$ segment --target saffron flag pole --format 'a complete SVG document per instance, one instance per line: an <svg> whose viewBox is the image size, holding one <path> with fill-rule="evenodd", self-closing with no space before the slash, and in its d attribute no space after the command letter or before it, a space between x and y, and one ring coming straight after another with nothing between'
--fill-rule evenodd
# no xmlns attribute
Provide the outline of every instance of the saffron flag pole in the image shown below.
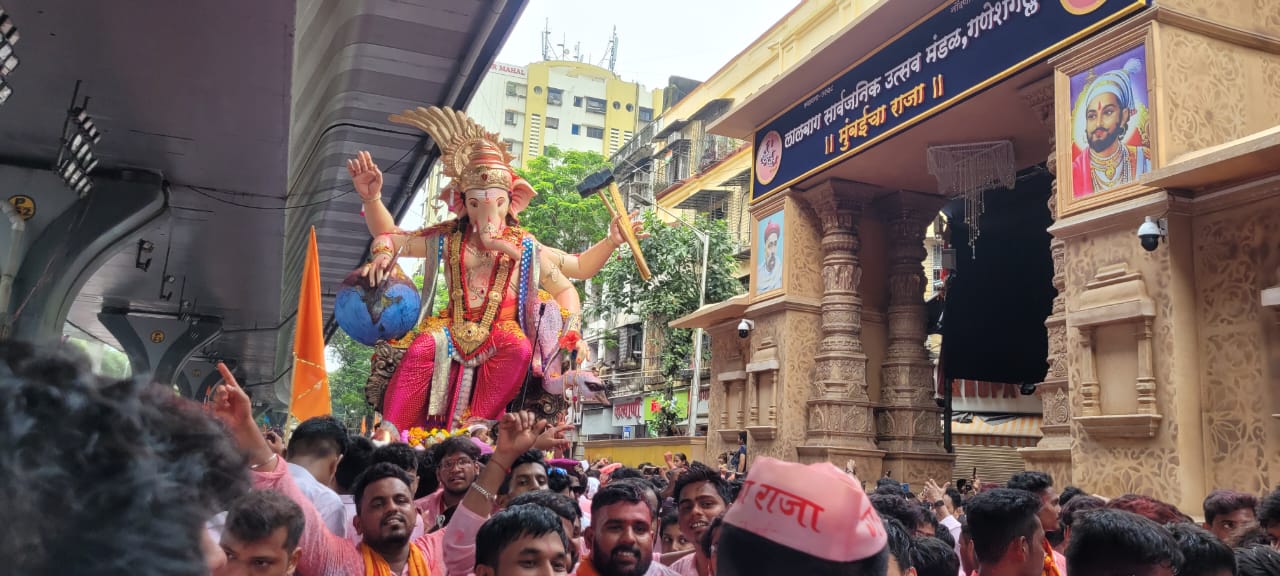
<svg viewBox="0 0 1280 576"><path fill-rule="evenodd" d="M294 344L294 362L292 372L292 386L289 410L291 428L312 417L330 415L332 410L327 371L325 367L325 346L323 330L323 313L317 243L314 227L311 228L299 295Z"/></svg>

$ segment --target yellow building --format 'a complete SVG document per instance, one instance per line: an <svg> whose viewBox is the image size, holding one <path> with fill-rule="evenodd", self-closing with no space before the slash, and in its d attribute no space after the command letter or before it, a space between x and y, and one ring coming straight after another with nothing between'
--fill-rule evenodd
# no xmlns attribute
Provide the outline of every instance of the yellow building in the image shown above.
<svg viewBox="0 0 1280 576"><path fill-rule="evenodd" d="M548 145L564 150L595 151L607 156L615 153L660 111L663 94L661 89L650 90L637 83L624 81L607 69L576 61L543 61L524 66L495 62L465 111L487 128L498 132L519 167L528 159L542 154Z"/></svg>
<svg viewBox="0 0 1280 576"><path fill-rule="evenodd" d="M526 93L522 115L522 156L528 158L537 157L548 145L570 150L595 150L606 156L614 154L643 126L652 121L655 109L661 107L661 90L649 90L637 83L624 81L611 71L594 65L573 61L543 61L527 65L527 85L520 88Z"/></svg>

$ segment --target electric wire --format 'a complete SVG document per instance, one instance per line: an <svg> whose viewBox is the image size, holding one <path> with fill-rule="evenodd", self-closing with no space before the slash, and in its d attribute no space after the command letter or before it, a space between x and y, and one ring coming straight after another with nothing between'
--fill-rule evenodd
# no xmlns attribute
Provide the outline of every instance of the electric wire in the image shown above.
<svg viewBox="0 0 1280 576"><path fill-rule="evenodd" d="M181 183L180 186L189 189L198 194L216 202L241 208L265 211L285 211L313 207L334 201L349 195L355 191L353 183L334 188L337 190L346 189L328 198L307 203L291 206L287 205L282 207L270 206L257 206L215 196L214 193L237 194L236 192L227 191ZM397 160L383 170L384 174L390 172L405 161L414 149L411 147Z"/></svg>

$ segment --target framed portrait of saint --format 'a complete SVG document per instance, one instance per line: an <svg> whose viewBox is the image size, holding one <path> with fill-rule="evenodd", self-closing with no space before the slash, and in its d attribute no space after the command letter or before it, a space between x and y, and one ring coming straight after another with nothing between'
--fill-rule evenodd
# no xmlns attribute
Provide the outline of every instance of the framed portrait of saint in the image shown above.
<svg viewBox="0 0 1280 576"><path fill-rule="evenodd" d="M1059 214L1063 215L1122 200L1148 190L1140 184L1142 177L1157 167L1155 114L1152 108L1149 45L1149 28L1138 28L1117 42L1104 44L1105 50L1087 53L1059 65L1057 77Z"/></svg>
<svg viewBox="0 0 1280 576"><path fill-rule="evenodd" d="M755 252L753 277L754 293L758 295L780 290L784 288L785 238L784 229L785 225L784 212L780 210L760 218L756 224L755 239Z"/></svg>

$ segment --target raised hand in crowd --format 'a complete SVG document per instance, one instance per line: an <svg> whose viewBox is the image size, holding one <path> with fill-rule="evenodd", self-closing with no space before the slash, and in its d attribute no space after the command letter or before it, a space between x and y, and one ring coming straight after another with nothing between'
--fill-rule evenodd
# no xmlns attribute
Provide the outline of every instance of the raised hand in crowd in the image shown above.
<svg viewBox="0 0 1280 576"><path fill-rule="evenodd" d="M222 377L208 405L209 411L225 425L241 451L248 459L251 469L267 472L273 471L279 462L279 456L269 445L253 419L252 406L249 396L240 386L225 364L219 363L217 368Z"/></svg>

